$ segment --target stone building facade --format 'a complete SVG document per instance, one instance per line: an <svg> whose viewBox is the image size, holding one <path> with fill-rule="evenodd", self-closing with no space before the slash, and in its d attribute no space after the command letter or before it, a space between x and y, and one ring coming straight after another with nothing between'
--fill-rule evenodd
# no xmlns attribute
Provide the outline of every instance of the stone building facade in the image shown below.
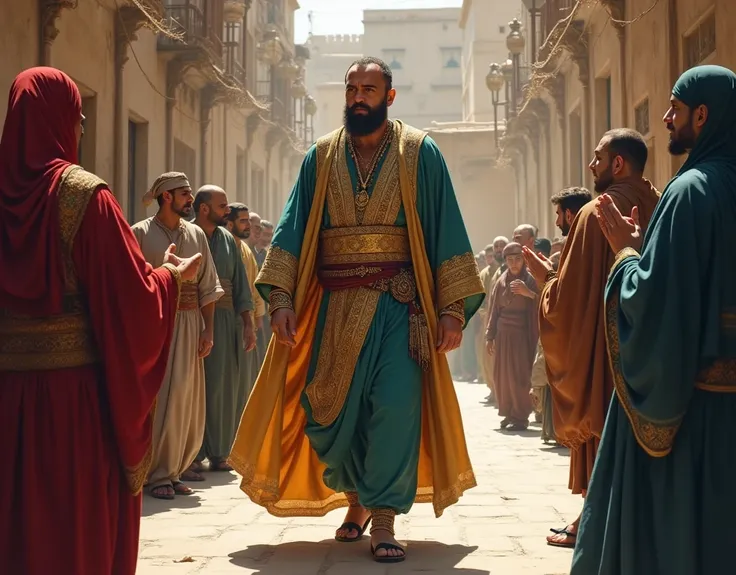
<svg viewBox="0 0 736 575"><path fill-rule="evenodd" d="M80 150L80 164L107 180L131 223L148 216L140 200L151 182L165 170L185 170L195 188L207 182L224 187L232 200L243 201L264 217L277 220L307 146L312 142L311 107L302 76L308 52L293 42L293 13L298 7L297 0L40 0L32 2L10 2L4 7L0 48L0 92L6 94L16 74L28 67L45 64L63 70L76 81L82 93L85 131Z"/></svg>
<svg viewBox="0 0 736 575"><path fill-rule="evenodd" d="M511 119L502 146L515 171L517 200L523 219L540 222L540 228L548 230L553 226L554 212L548 198L557 191L572 184L592 187L592 177L587 167L600 137L606 130L616 127L634 127L646 137L650 152L646 175L662 190L681 164L682 159L670 156L667 150L668 133L661 119L668 108L672 85L683 71L698 64L713 63L736 69L736 11L731 0L547 0L537 1L536 25L542 30L544 39L536 54L527 51L527 61L537 62L516 118ZM527 11L534 0L524 0L522 6Z"/></svg>

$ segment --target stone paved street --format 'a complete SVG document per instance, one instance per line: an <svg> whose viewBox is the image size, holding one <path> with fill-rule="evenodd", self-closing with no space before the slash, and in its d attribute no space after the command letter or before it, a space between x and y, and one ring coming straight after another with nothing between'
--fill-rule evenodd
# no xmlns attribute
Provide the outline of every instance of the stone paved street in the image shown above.
<svg viewBox="0 0 736 575"><path fill-rule="evenodd" d="M471 456L479 485L436 520L429 505L417 505L409 515L397 521L397 537L408 544L408 559L402 564L385 566L371 562L368 541L355 544L338 544L331 539L345 512L341 509L323 518L280 519L269 516L240 492L235 474L208 474L208 482L195 495L168 502L145 498L138 575L179 575L201 573L216 575L373 575L415 573L426 575L562 575L568 573L572 552L547 546L545 539L550 527L560 527L576 517L582 500L566 491L569 458L565 449L544 446L536 429L523 434L499 433L496 410L481 403L487 392L485 385L457 383Z"/></svg>

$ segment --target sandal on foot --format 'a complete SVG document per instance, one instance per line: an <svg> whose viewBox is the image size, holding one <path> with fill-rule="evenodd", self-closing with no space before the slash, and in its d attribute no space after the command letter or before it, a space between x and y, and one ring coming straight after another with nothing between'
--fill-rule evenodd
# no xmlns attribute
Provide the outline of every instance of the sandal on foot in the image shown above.
<svg viewBox="0 0 736 575"><path fill-rule="evenodd" d="M180 478L182 481L191 482L201 482L207 480L204 476L196 471L190 468L181 475Z"/></svg>
<svg viewBox="0 0 736 575"><path fill-rule="evenodd" d="M407 556L404 548L400 546L389 543L380 543L374 547L371 545L371 551L374 561L378 563L396 563L403 562ZM376 552L381 549L385 550L388 552L394 550L401 551L403 555L389 556L391 555L381 556L377 556Z"/></svg>
<svg viewBox="0 0 736 575"><path fill-rule="evenodd" d="M352 522L344 522L338 529L338 531L346 530L349 531L357 531L357 536L353 537L335 535L335 540L342 543L352 543L361 540L370 523L372 518L369 516L362 527L356 523Z"/></svg>
<svg viewBox="0 0 736 575"><path fill-rule="evenodd" d="M549 537L547 539L547 544L554 547L574 549L575 548L576 540L577 533L572 533L566 529L564 529L555 535L562 535L566 538L562 541L551 541ZM556 536L554 535L552 537Z"/></svg>
<svg viewBox="0 0 736 575"><path fill-rule="evenodd" d="M173 500L175 496L174 488L170 485L163 484L165 485L160 485L150 488L149 491L150 496L157 499L166 500Z"/></svg>
<svg viewBox="0 0 736 575"><path fill-rule="evenodd" d="M195 492L192 489L180 481L175 481L177 482L173 482L173 488L175 495L184 495L186 496L191 495Z"/></svg>
<svg viewBox="0 0 736 575"><path fill-rule="evenodd" d="M210 471L221 472L229 472L234 469L224 460L218 460L220 461L210 462Z"/></svg>

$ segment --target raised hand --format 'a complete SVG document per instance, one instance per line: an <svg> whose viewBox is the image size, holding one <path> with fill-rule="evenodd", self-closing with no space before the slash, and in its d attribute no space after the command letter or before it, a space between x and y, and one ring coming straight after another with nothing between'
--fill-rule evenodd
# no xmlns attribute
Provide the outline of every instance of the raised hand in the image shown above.
<svg viewBox="0 0 736 575"><path fill-rule="evenodd" d="M544 282L549 271L554 269L552 262L540 253L536 253L526 247L522 247L522 253L530 273L534 278L537 284L541 286Z"/></svg>
<svg viewBox="0 0 736 575"><path fill-rule="evenodd" d="M638 207L634 205L630 217L623 216L609 195L603 194L596 201L596 217L602 231L613 251L617 253L627 247L640 251L643 240L639 219Z"/></svg>

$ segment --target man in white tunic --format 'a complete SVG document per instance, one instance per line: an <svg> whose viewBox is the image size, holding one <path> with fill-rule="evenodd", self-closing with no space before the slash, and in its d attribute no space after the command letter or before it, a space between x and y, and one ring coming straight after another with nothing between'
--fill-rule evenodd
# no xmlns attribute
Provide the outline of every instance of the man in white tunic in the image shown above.
<svg viewBox="0 0 736 575"><path fill-rule="evenodd" d="M175 254L180 257L201 253L202 260L196 281L182 283L178 310L165 378L158 396L155 410L153 434L153 461L148 479L149 492L154 498L173 499L175 495L189 495L193 491L180 480L199 480L202 476L188 469L193 462L202 443L205 425L205 384L203 358L209 354L213 345L214 313L215 302L225 293L220 285L206 235L199 227L186 221L191 216L193 200L192 191L185 173L171 172L158 177L144 198L144 203L149 203L156 199L159 207L157 214L134 225L132 229L146 259L154 267L160 266L166 247L176 244Z"/></svg>

